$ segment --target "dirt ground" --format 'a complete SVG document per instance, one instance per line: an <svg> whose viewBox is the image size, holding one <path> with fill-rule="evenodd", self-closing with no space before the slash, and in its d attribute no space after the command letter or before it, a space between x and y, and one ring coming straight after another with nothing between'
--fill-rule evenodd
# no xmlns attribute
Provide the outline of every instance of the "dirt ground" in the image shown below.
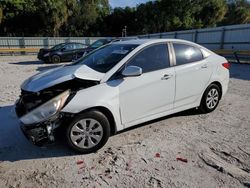
<svg viewBox="0 0 250 188"><path fill-rule="evenodd" d="M209 114L202 115L193 110L187 111L146 123L111 137L105 147L96 153L85 155L77 155L67 148L64 143L59 142L49 146L41 148L34 146L25 139L20 130L18 121L13 110L14 103L20 92L20 85L23 80L36 73L60 65L44 65L33 56L13 56L11 57L0 57L0 178L0 187L86 187L210 187L250 187L250 65L232 64L229 91L216 110Z"/></svg>

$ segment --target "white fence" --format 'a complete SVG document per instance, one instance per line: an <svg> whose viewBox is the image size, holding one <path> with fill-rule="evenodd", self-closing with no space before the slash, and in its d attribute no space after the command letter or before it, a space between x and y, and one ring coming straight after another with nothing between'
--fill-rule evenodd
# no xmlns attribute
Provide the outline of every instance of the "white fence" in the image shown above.
<svg viewBox="0 0 250 188"><path fill-rule="evenodd" d="M250 50L250 24L244 24L240 25L236 25L220 27L201 29L181 31L151 34L141 35L137 36L140 38L172 38L183 39L195 42L207 47L212 50L224 49L243 50ZM0 37L0 48L37 48L50 47L63 42L79 42L88 45L100 38L98 37L38 37Z"/></svg>
<svg viewBox="0 0 250 188"><path fill-rule="evenodd" d="M200 44L212 50L224 49L243 50L250 50L250 24L243 24L241 25L236 25L220 27L201 29L192 30L180 31L173 32L159 33L143 35L140 35L137 37L142 38L174 38L187 40L195 42Z"/></svg>
<svg viewBox="0 0 250 188"><path fill-rule="evenodd" d="M0 48L41 48L45 47L48 48L60 43L69 42L78 42L88 45L99 39L98 37L0 37Z"/></svg>

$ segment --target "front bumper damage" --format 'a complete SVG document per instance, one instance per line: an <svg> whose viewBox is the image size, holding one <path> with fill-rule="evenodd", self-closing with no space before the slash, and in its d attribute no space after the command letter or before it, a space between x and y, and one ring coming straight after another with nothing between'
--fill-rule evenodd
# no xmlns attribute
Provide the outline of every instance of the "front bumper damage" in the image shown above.
<svg viewBox="0 0 250 188"><path fill-rule="evenodd" d="M21 91L20 99L16 102L15 109L17 115L20 119L27 114L61 94L67 90L71 91L69 96L67 98L62 107L68 104L68 103L75 95L78 91L99 84L98 81L87 80L83 80L75 78L74 79L63 82L44 89L37 92L28 91L23 89ZM51 143L55 141L55 135L56 131L63 127L62 124L66 124L68 120L69 120L75 115L68 113L64 113L59 110L57 113L43 121L38 123L25 125L21 121L21 129L25 136L34 144L38 146L41 146L45 144Z"/></svg>
<svg viewBox="0 0 250 188"><path fill-rule="evenodd" d="M22 123L21 124L20 126L22 131L26 138L30 141L35 145L40 146L53 143L55 140L55 136L54 134L57 128L61 125L62 121L62 114L59 114L55 116L44 122L43 122L36 124L30 125L26 125Z"/></svg>

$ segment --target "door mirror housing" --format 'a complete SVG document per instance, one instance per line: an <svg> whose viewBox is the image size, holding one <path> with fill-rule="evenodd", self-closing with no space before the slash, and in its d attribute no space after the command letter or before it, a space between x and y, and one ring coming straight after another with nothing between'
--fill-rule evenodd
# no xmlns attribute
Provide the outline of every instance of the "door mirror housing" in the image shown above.
<svg viewBox="0 0 250 188"><path fill-rule="evenodd" d="M133 77L142 75L142 68L141 68L137 66L130 66L126 67L122 72L122 75L126 77Z"/></svg>
<svg viewBox="0 0 250 188"><path fill-rule="evenodd" d="M62 51L66 51L66 48L64 47L60 50Z"/></svg>

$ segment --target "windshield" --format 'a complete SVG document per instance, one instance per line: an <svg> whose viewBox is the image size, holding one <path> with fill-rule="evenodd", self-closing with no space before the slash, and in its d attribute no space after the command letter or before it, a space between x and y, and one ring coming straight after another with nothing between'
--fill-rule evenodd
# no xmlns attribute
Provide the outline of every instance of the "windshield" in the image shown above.
<svg viewBox="0 0 250 188"><path fill-rule="evenodd" d="M54 50L57 50L64 46L66 44L59 44L57 45L56 45L50 49Z"/></svg>
<svg viewBox="0 0 250 188"><path fill-rule="evenodd" d="M90 45L90 48L98 48L102 46L107 43L108 43L108 41L103 39L101 39L94 42L94 43Z"/></svg>
<svg viewBox="0 0 250 188"><path fill-rule="evenodd" d="M74 65L86 65L91 68L98 72L105 73L109 71L112 68L119 62L134 49L139 45L123 44L115 44L113 43L100 48L85 56L73 64Z"/></svg>

